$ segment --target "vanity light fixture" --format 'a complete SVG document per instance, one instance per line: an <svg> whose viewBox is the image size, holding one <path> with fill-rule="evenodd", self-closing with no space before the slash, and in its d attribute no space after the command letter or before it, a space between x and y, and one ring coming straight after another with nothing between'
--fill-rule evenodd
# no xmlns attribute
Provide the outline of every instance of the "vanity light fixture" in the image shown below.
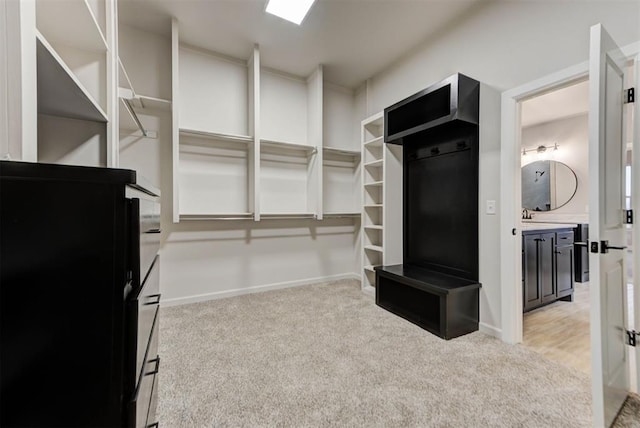
<svg viewBox="0 0 640 428"><path fill-rule="evenodd" d="M549 149L554 149L552 150L557 151L559 147L558 143L554 143L554 145L547 146L541 145L536 148L529 149L525 149L523 148L522 152L522 156L526 156L527 152L531 152L534 151L538 153L538 154L542 154L546 152L548 148Z"/></svg>
<svg viewBox="0 0 640 428"><path fill-rule="evenodd" d="M266 12L274 15L291 22L300 25L309 11L315 0L268 0L266 8Z"/></svg>

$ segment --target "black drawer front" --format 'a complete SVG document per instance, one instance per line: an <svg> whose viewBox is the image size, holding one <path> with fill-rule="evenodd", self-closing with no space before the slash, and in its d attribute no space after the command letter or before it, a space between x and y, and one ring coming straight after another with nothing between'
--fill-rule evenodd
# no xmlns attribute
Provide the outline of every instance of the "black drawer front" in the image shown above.
<svg viewBox="0 0 640 428"><path fill-rule="evenodd" d="M146 352L154 323L157 316L160 299L159 286L159 258L157 257L149 273L137 298L133 303L136 307L135 311L137 315L137 322L134 322L135 336L131 342L135 344L136 352L136 367L135 372L137 378L140 374Z"/></svg>
<svg viewBox="0 0 640 428"><path fill-rule="evenodd" d="M130 404L129 417L129 422L128 426L137 428L152 425L157 422L156 417L158 378L158 374L160 367L160 358L158 354L158 335L159 323L158 316L156 316L151 335L145 355L140 379L135 391L133 399Z"/></svg>
<svg viewBox="0 0 640 428"><path fill-rule="evenodd" d="M140 266L139 279L143 281L160 247L160 205L158 202L145 199L139 199L139 224L139 232L140 230L139 241Z"/></svg>
<svg viewBox="0 0 640 428"><path fill-rule="evenodd" d="M131 199L132 212L131 221L131 244L133 287L138 287L144 280L154 259L160 248L160 205L158 201L154 199L138 198L135 197Z"/></svg>
<svg viewBox="0 0 640 428"><path fill-rule="evenodd" d="M574 233L572 232L558 232L557 234L557 238L556 245L560 246L567 245L572 245L574 242Z"/></svg>

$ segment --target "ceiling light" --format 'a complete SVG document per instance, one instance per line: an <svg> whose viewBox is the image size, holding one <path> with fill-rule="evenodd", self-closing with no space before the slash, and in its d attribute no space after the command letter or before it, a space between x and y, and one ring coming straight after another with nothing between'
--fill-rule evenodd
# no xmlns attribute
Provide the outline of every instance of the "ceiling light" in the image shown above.
<svg viewBox="0 0 640 428"><path fill-rule="evenodd" d="M309 11L315 0L269 0L266 8L266 12L277 16L293 23L300 25Z"/></svg>

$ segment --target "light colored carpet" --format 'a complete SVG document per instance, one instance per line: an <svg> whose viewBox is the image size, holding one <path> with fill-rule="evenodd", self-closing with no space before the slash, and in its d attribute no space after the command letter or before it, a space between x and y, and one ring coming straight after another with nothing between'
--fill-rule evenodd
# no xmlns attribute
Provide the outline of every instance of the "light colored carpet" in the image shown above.
<svg viewBox="0 0 640 428"><path fill-rule="evenodd" d="M490 426L540 427L545 426L591 426L589 377L578 371L564 367L520 346L511 346L478 332L449 341L445 341L376 306L371 296L362 294L356 281L343 281L275 291L162 309L161 314L160 350L162 361L158 409L161 425L165 427L352 426L449 426L453 427Z"/></svg>
<svg viewBox="0 0 640 428"><path fill-rule="evenodd" d="M632 393L628 397L624 405L613 424L612 428L640 428L640 395Z"/></svg>

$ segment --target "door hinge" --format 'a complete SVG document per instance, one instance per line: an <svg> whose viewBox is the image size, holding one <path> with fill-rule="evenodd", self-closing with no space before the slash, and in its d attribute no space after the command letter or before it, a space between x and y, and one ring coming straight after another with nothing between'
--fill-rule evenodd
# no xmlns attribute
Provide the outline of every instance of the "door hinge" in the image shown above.
<svg viewBox="0 0 640 428"><path fill-rule="evenodd" d="M640 332L638 332L634 330L626 330L627 341L627 345L634 347L638 346L637 345L637 337L640 337Z"/></svg>
<svg viewBox="0 0 640 428"><path fill-rule="evenodd" d="M633 210L624 210L624 223L627 224L633 224Z"/></svg>
<svg viewBox="0 0 640 428"><path fill-rule="evenodd" d="M635 101L635 88L633 87L630 88L625 90L625 103L634 103Z"/></svg>

